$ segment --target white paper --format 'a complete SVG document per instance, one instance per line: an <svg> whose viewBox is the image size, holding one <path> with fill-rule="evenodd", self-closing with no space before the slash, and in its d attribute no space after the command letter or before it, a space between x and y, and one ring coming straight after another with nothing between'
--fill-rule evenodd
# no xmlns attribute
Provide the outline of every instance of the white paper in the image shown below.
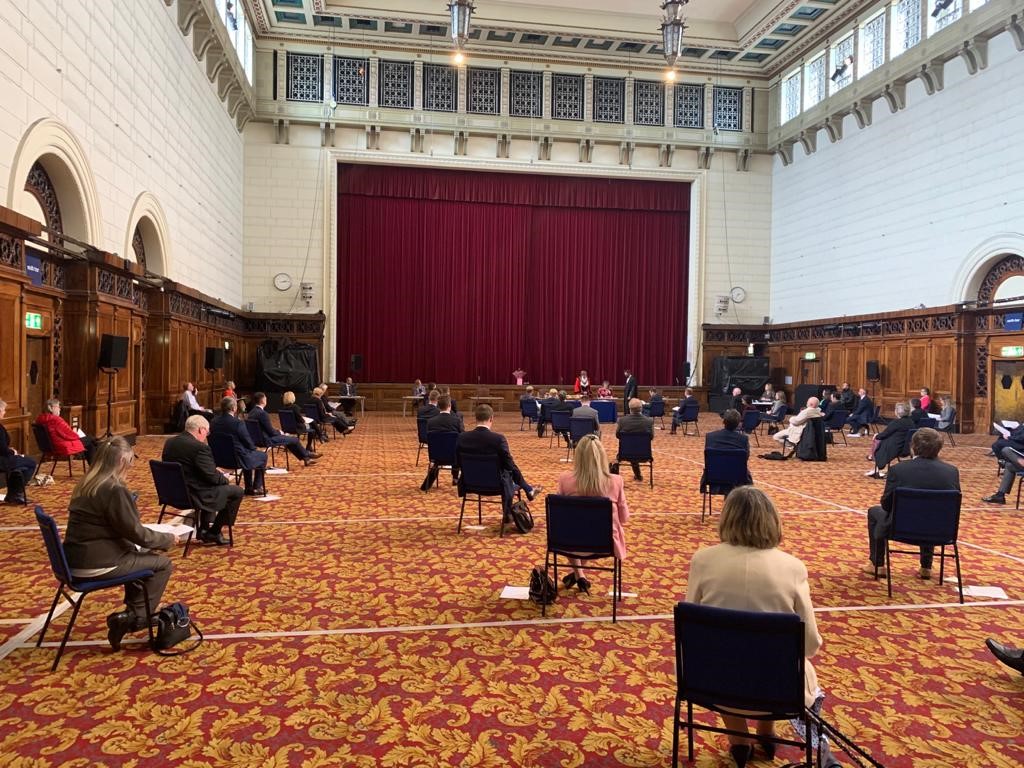
<svg viewBox="0 0 1024 768"><path fill-rule="evenodd" d="M305 424L309 424L313 423L313 419L309 417L303 417Z"/></svg>
<svg viewBox="0 0 1024 768"><path fill-rule="evenodd" d="M529 600L529 587L506 585L503 589L500 595L500 599Z"/></svg>
<svg viewBox="0 0 1024 768"><path fill-rule="evenodd" d="M1009 599L1007 593L1001 587L983 586L965 586L963 589L964 596L969 597L996 599ZM952 587L956 590L956 584L955 579L952 579ZM950 584L951 578L945 577L945 583Z"/></svg>
<svg viewBox="0 0 1024 768"><path fill-rule="evenodd" d="M4 492L0 492L0 501L5 500L6 496L6 493Z"/></svg>
<svg viewBox="0 0 1024 768"><path fill-rule="evenodd" d="M328 403L332 408L336 408L340 406L340 402L336 401L328 401Z"/></svg>
<svg viewBox="0 0 1024 768"><path fill-rule="evenodd" d="M144 523L142 527L158 532L171 534L175 536L181 536L193 532L194 528L190 526L182 524L156 523Z"/></svg>
<svg viewBox="0 0 1024 768"><path fill-rule="evenodd" d="M251 497L256 501L261 502L268 502L275 501L281 499L280 495L266 495L264 496L255 496Z"/></svg>
<svg viewBox="0 0 1024 768"><path fill-rule="evenodd" d="M993 426L996 430L1004 439L1008 438L1010 434L1009 430L1006 429L997 423L993 422Z"/></svg>
<svg viewBox="0 0 1024 768"><path fill-rule="evenodd" d="M633 598L637 597L637 593L626 592L622 592L620 597L627 598ZM611 590L606 594L610 597L614 596L614 592L615 591Z"/></svg>
<svg viewBox="0 0 1024 768"><path fill-rule="evenodd" d="M485 530L486 527L482 525L464 525L462 529L474 531Z"/></svg>
<svg viewBox="0 0 1024 768"><path fill-rule="evenodd" d="M81 438L86 436L86 433L80 429L76 429L75 432L78 437Z"/></svg>
<svg viewBox="0 0 1024 768"><path fill-rule="evenodd" d="M937 421L941 419L941 415L939 414L934 414L928 413L930 414L927 414L929 418Z"/></svg>
<svg viewBox="0 0 1024 768"><path fill-rule="evenodd" d="M265 469L265 474L270 475L284 475L289 473L285 468L280 468L273 467Z"/></svg>

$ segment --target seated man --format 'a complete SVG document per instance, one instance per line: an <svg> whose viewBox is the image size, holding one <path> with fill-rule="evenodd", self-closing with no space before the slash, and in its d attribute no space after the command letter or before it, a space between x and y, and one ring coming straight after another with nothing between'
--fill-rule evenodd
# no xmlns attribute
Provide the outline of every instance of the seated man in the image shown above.
<svg viewBox="0 0 1024 768"><path fill-rule="evenodd" d="M357 395L357 390L352 378L347 376L345 383L341 387L341 406L346 416L351 417L353 413Z"/></svg>
<svg viewBox="0 0 1024 768"><path fill-rule="evenodd" d="M184 402L188 415L201 415L209 419L213 417L213 412L202 407L199 403L195 395L195 388L192 382L186 382L180 399Z"/></svg>
<svg viewBox="0 0 1024 768"><path fill-rule="evenodd" d="M885 576L885 542L892 523L894 493L897 488L942 490L960 490L959 472L956 467L941 461L937 458L943 444L943 436L932 428L922 428L914 434L911 449L914 459L895 465L887 474L885 486L879 505L868 509L869 556L872 568L868 571L874 576ZM932 547L920 547L920 579L930 579L933 553Z"/></svg>
<svg viewBox="0 0 1024 768"><path fill-rule="evenodd" d="M642 402L637 398L632 398L629 402L629 413L622 416L618 421L616 431L616 438L623 434L638 433L645 433L654 438L654 422L652 418L642 415ZM643 479L638 462L631 462L634 478L639 481ZM613 467L617 472L618 466L618 459Z"/></svg>
<svg viewBox="0 0 1024 768"><path fill-rule="evenodd" d="M841 407L845 410L852 412L856 406L858 398L857 394L853 392L848 382L844 382L839 392Z"/></svg>
<svg viewBox="0 0 1024 768"><path fill-rule="evenodd" d="M270 418L265 409L267 398L266 393L258 392L253 395L253 405L248 415L248 419L256 421L259 425L262 433L269 444L276 446L283 446L291 453L303 462L305 466L310 466L316 463L317 459L311 456L301 444L297 436L287 435L273 427Z"/></svg>
<svg viewBox="0 0 1024 768"><path fill-rule="evenodd" d="M441 411L438 407L438 403L440 396L440 392L436 389L429 391L427 403L418 409L416 414L418 419L429 419L437 415Z"/></svg>
<svg viewBox="0 0 1024 768"><path fill-rule="evenodd" d="M501 434L493 431L493 409L488 404L479 404L474 411L476 427L459 435L456 445L456 467L460 469L459 486L459 496L465 496L464 477L461 473L462 457L466 455L492 455L500 458L503 493L502 498L505 515L509 514L512 499L520 487L531 502L543 490L541 486L533 486L527 483L511 456L506 438Z"/></svg>
<svg viewBox="0 0 1024 768"><path fill-rule="evenodd" d="M4 426L0 422L0 471L7 473L18 471L22 474L23 480L27 482L35 473L37 465L36 461L30 457L21 455L11 446L9 434ZM4 400L0 400L0 421L5 417L7 404Z"/></svg>
<svg viewBox="0 0 1024 768"><path fill-rule="evenodd" d="M865 389L861 387L857 393L857 398L856 405L847 420L850 429L848 434L852 437L859 437L862 429L866 429L871 422L874 416L874 406Z"/></svg>
<svg viewBox="0 0 1024 768"><path fill-rule="evenodd" d="M687 387L684 391L684 396L680 399L679 404L673 411L671 430L671 434L675 434L678 427L682 422L683 413L688 406L694 405L699 406L698 400L694 397L692 388Z"/></svg>
<svg viewBox="0 0 1024 768"><path fill-rule="evenodd" d="M868 477L881 478L885 476L882 470L897 458L908 455L907 435L910 430L916 428L916 424L912 421L908 414L908 406L904 403L897 403L894 408L896 418L889 423L884 430L873 437L872 446L866 458L874 462L875 468L865 473Z"/></svg>
<svg viewBox="0 0 1024 768"><path fill-rule="evenodd" d="M834 411L840 408L841 403L839 393L832 391L830 393L823 409L823 418L828 420Z"/></svg>
<svg viewBox="0 0 1024 768"><path fill-rule="evenodd" d="M734 409L727 409L723 415L723 429L709 432L705 435L705 449L743 450L749 459L749 437L739 429L741 422L741 414ZM713 485L710 489L711 493L726 493L731 489L718 487ZM700 482L701 493L705 492L707 482L703 473ZM748 470L746 484L752 484L752 479Z"/></svg>
<svg viewBox="0 0 1024 768"><path fill-rule="evenodd" d="M1017 477L1017 472L1024 471L1024 453L1012 446L1006 446L999 457L1001 462L1005 464L1002 479L998 490L993 494L982 499L983 502L994 504L1005 504L1005 496L1010 492Z"/></svg>
<svg viewBox="0 0 1024 768"><path fill-rule="evenodd" d="M548 390L547 396L538 401L540 408L537 423L537 431L538 437L543 437L546 430L546 425L550 420L549 411L558 404L558 389L552 388Z"/></svg>
<svg viewBox="0 0 1024 768"><path fill-rule="evenodd" d="M267 454L256 447L248 430L243 422L238 416L238 407L236 399L232 397L223 397L220 406L221 413L210 424L210 432L214 434L226 434L231 436L237 462L242 469L245 495L266 495L265 474L267 460Z"/></svg>
<svg viewBox="0 0 1024 768"><path fill-rule="evenodd" d="M591 407L589 398L585 398L581 401L581 405L572 410L571 418L586 418L592 420L594 427L594 433L600 436L600 420L598 411Z"/></svg>
<svg viewBox="0 0 1024 768"><path fill-rule="evenodd" d="M558 412L562 412L569 413L571 418L571 413L575 408L567 399L567 393L564 389L557 392L557 400L553 405L548 408L549 418L551 413ZM568 445L570 439L568 431L556 431L561 438L564 438Z"/></svg>
<svg viewBox="0 0 1024 768"><path fill-rule="evenodd" d="M928 416L928 412L922 408L922 402L920 398L911 398L910 403L911 409L909 417L917 427L929 427L933 425L933 420Z"/></svg>
<svg viewBox="0 0 1024 768"><path fill-rule="evenodd" d="M169 439L163 447L162 461L175 462L182 466L186 485L191 496L202 511L201 519L197 520L197 536L201 542L223 545L228 543L222 534L223 527L233 525L243 496L243 489L232 483L218 471L211 451L206 441L210 428L206 418L195 414L186 420L185 430Z"/></svg>
<svg viewBox="0 0 1024 768"><path fill-rule="evenodd" d="M87 462L91 464L96 450L97 444L96 440L87 435L79 436L60 415L61 405L59 399L51 398L46 403L47 411L39 415L33 423L44 426L52 444L55 457L72 457L84 452Z"/></svg>
<svg viewBox="0 0 1024 768"><path fill-rule="evenodd" d="M649 401L642 406L642 411L643 415L648 416L650 415L652 409L652 405L659 402L664 402L661 393L655 388L651 388L649 391Z"/></svg>
<svg viewBox="0 0 1024 768"><path fill-rule="evenodd" d="M743 399L743 393L741 387L734 387L731 391L731 400L730 407L740 413L742 413L744 408Z"/></svg>
<svg viewBox="0 0 1024 768"><path fill-rule="evenodd" d="M799 442L805 426L810 419L822 419L822 413L819 407L819 401L817 397L811 397L807 400L806 407L797 414L791 417L787 428L781 429L771 437L783 444L783 453L787 442L796 446Z"/></svg>
<svg viewBox="0 0 1024 768"><path fill-rule="evenodd" d="M442 395L438 398L437 405L439 410L438 414L430 418L427 422L427 434L438 432L452 432L460 434L464 431L462 418L451 412L451 400L449 395ZM428 469L428 473L420 489L426 493L437 477L438 470L437 466L432 466ZM457 485L458 471L453 464L452 469L452 484Z"/></svg>

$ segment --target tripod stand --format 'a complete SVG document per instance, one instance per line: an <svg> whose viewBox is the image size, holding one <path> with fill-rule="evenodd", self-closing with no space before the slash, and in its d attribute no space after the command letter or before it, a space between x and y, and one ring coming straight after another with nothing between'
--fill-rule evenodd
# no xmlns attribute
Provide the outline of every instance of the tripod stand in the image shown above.
<svg viewBox="0 0 1024 768"><path fill-rule="evenodd" d="M106 426L106 430L104 434L104 438L110 438L113 434L111 428L112 405L113 393L113 384L114 376L121 370L118 368L107 368L101 367L100 370L108 376L108 394L107 403Z"/></svg>

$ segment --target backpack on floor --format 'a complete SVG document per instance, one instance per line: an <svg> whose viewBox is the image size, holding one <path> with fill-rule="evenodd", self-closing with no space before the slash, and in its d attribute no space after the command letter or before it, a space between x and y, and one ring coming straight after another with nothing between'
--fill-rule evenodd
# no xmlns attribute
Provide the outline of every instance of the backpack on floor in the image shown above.
<svg viewBox="0 0 1024 768"><path fill-rule="evenodd" d="M529 597L531 601L539 605L549 605L555 602L557 595L556 588L554 582L543 567L539 566L535 566L532 570L530 579L529 590Z"/></svg>

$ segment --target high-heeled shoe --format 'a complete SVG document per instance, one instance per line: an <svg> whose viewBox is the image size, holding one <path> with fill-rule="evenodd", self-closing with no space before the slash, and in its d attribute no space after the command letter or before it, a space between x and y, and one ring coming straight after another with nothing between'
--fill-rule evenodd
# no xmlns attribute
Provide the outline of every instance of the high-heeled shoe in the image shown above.
<svg viewBox="0 0 1024 768"><path fill-rule="evenodd" d="M591 582L587 578L583 577L579 577L576 581L576 585L579 591L586 593L589 597L590 593Z"/></svg>
<svg viewBox="0 0 1024 768"><path fill-rule="evenodd" d="M570 589L572 587L577 584L577 577L575 572L571 572L563 578L562 582L566 589Z"/></svg>
<svg viewBox="0 0 1024 768"><path fill-rule="evenodd" d="M753 753L753 746L749 744L738 744L730 746L730 753L736 763L737 768L744 768L748 760L752 759Z"/></svg>
<svg viewBox="0 0 1024 768"><path fill-rule="evenodd" d="M776 751L777 744L774 742L764 738L758 737L758 744L768 760L774 759Z"/></svg>

